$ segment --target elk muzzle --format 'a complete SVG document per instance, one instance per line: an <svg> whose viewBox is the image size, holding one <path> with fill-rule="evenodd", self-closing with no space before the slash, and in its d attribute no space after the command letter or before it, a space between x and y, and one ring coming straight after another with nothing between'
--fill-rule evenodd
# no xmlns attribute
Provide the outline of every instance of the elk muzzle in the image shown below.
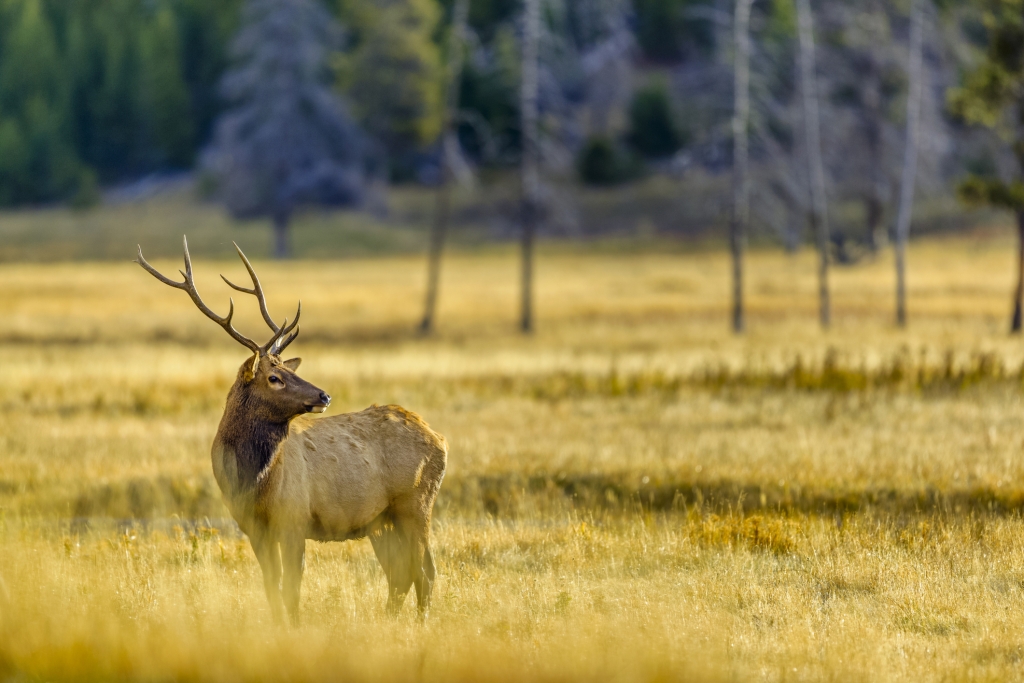
<svg viewBox="0 0 1024 683"><path fill-rule="evenodd" d="M319 401L315 403L306 404L306 411L310 413L323 413L329 407L331 400L330 395L325 392L321 391L318 397Z"/></svg>

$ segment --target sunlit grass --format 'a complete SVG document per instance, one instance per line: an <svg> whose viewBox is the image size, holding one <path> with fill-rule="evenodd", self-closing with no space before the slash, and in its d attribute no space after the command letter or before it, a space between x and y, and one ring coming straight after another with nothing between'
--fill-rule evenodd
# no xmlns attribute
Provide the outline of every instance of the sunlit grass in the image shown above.
<svg viewBox="0 0 1024 683"><path fill-rule="evenodd" d="M751 678L773 680L936 680L1013 677L1020 658L1020 604L1024 595L1019 521L985 517L957 520L932 517L887 520L856 516L839 525L832 518L704 518L692 516L558 517L530 523L438 523L436 537L441 573L431 620L420 627L409 614L393 622L382 614L383 585L368 546L355 544L311 545L304 588L305 625L294 630L273 626L264 605L257 568L242 540L201 528L94 532L84 537L8 524L2 536L7 550L0 564L11 592L0 625L0 662L37 679L331 680L667 680ZM758 541L752 528L769 528L773 544Z"/></svg>
<svg viewBox="0 0 1024 683"><path fill-rule="evenodd" d="M209 447L227 390L246 352L198 313L183 294L162 286L131 263L0 266L0 349L6 358L0 390L0 677L40 680L618 680L1006 680L1019 674L1024 600L1024 471L1020 425L1024 348L1006 333L1013 258L1009 236L997 231L983 238L925 241L910 250L910 329L893 326L890 258L834 270L835 326L825 333L817 328L813 253L752 252L749 262L749 334L728 333L727 257L719 252L572 253L556 244L543 248L538 261L538 333L517 335L515 251L457 252L446 260L437 335L415 336L425 272L421 258L402 257L257 265L276 317L290 316L302 298L301 374L334 395L332 414L393 401L416 411L450 440L451 453L433 530L439 578L431 619L421 627L408 612L395 622L383 616L385 583L367 542L309 546L300 629L271 624L255 559L222 507L210 470ZM201 246L193 254L200 290L215 310L225 311L228 291L216 274L245 278L237 260L208 261ZM264 327L252 299L238 295L239 326L254 336Z"/></svg>

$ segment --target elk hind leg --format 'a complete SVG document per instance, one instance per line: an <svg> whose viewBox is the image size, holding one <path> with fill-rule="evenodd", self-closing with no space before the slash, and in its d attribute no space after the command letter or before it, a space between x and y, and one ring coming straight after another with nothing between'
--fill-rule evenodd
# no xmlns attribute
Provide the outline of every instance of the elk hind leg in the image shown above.
<svg viewBox="0 0 1024 683"><path fill-rule="evenodd" d="M389 594L387 604L387 611L392 616L396 616L400 611L406 596L413 583L413 575L409 561L409 541L392 522L384 523L369 536L375 553L388 581Z"/></svg>
<svg viewBox="0 0 1024 683"><path fill-rule="evenodd" d="M414 578L414 584L416 591L418 610L421 618L425 618L429 610L431 596L435 578L436 572L431 553L428 545L424 542L423 546L422 559L419 565L419 569Z"/></svg>
<svg viewBox="0 0 1024 683"><path fill-rule="evenodd" d="M429 516L424 514L418 501L412 501L411 505L407 505L404 510L406 514L398 519L397 523L407 541L405 562L416 590L418 611L421 619L425 618L429 608L430 598L436 573L429 547Z"/></svg>

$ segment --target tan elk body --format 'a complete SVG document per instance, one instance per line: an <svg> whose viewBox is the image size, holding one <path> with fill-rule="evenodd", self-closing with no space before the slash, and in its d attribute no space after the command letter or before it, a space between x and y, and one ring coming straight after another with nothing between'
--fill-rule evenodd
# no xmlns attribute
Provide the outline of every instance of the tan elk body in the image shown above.
<svg viewBox="0 0 1024 683"><path fill-rule="evenodd" d="M432 508L446 469L447 442L415 414L397 406L373 406L360 412L321 418L308 417L309 413L324 413L330 402L329 395L294 374L300 359L281 360L280 353L296 337L301 304L291 325L278 326L270 317L259 280L242 251L237 250L253 281L253 289L241 288L224 279L231 288L257 296L263 317L275 334L261 347L232 328L233 300L227 316L221 318L206 307L195 289L186 241L184 282L171 281L150 266L138 251L138 263L164 283L186 291L201 311L254 353L242 366L231 389L212 448L213 471L229 511L248 537L262 570L266 592L275 618L282 618L284 609L297 622L306 540L337 541L369 537L389 584L388 611L397 614L410 588L414 586L421 615L428 609L435 573L429 542Z"/></svg>

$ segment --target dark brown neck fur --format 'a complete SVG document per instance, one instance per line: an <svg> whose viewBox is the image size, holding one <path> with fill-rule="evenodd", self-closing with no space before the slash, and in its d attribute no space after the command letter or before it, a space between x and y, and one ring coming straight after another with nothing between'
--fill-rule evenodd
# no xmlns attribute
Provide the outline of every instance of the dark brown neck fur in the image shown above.
<svg viewBox="0 0 1024 683"><path fill-rule="evenodd" d="M218 437L227 452L233 452L236 462L238 492L250 491L254 488L259 475L267 467L281 443L288 436L289 422L269 421L264 415L264 407L244 388L235 386L229 394L227 405L218 430Z"/></svg>

